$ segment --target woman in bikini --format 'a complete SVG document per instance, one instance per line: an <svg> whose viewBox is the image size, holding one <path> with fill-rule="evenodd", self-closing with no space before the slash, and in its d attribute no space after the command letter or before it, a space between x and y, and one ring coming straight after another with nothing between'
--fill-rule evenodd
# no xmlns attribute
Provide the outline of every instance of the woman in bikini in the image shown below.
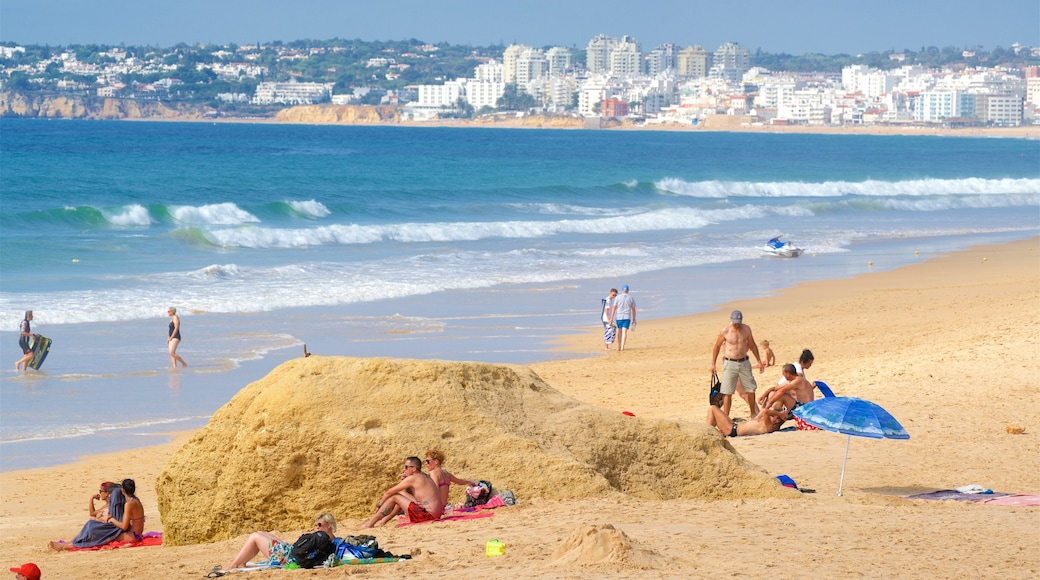
<svg viewBox="0 0 1040 580"><path fill-rule="evenodd" d="M123 542L140 542L143 538L143 530L145 519L143 507L139 499L135 496L136 485L133 479L124 479L121 486L125 499L125 503L122 520L109 517L107 521L113 524L123 532L117 540Z"/></svg>
<svg viewBox="0 0 1040 580"><path fill-rule="evenodd" d="M448 506L448 499L451 483L473 487L479 484L473 481L459 479L452 474L446 471L441 467L445 457L444 453L437 449L431 449L426 452L426 458L424 461L429 471L429 475L438 487L438 491L443 505Z"/></svg>

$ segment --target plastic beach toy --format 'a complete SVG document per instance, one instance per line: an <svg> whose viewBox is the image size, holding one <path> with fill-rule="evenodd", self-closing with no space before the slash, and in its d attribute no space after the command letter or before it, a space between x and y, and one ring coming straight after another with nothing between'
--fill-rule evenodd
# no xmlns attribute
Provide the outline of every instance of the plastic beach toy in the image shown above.
<svg viewBox="0 0 1040 580"><path fill-rule="evenodd" d="M486 555L490 557L491 556L499 556L504 555L505 551L506 543L501 542L497 539L492 539L487 542L486 547Z"/></svg>

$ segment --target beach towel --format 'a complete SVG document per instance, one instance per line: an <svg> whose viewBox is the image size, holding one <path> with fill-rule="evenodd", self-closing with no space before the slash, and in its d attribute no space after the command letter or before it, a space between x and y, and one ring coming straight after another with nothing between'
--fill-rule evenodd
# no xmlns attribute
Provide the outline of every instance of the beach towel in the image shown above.
<svg viewBox="0 0 1040 580"><path fill-rule="evenodd" d="M949 500L979 502L983 502L996 498L1011 495L1007 493L992 492L988 493L966 493L955 490L941 490L933 492L908 496L907 499L938 500Z"/></svg>
<svg viewBox="0 0 1040 580"><path fill-rule="evenodd" d="M396 557L369 558L341 560L335 566L348 565L361 565L400 562L409 559L405 557Z"/></svg>
<svg viewBox="0 0 1040 580"><path fill-rule="evenodd" d="M1015 494L1013 495L1004 495L1000 497L989 499L983 499L982 502L987 505L1014 506L1040 506L1040 495L1030 494Z"/></svg>
<svg viewBox="0 0 1040 580"><path fill-rule="evenodd" d="M158 546L162 545L162 532L148 532L142 535L142 540L137 542L123 542L114 540L104 544L95 546L86 547L70 546L66 551L89 551L108 550L120 548L129 548L153 546ZM58 543L65 543L60 541Z"/></svg>
<svg viewBox="0 0 1040 580"><path fill-rule="evenodd" d="M397 528L427 523L433 523L449 521L457 521L492 517L495 513L488 511L473 513L454 514L446 516L442 516L440 519L429 522L412 522L406 521L397 525Z"/></svg>
<svg viewBox="0 0 1040 580"><path fill-rule="evenodd" d="M77 548L88 548L105 545L115 540L123 533L122 529L111 523L89 520L83 527L71 543ZM108 505L110 517L118 521L123 519L125 504L125 497L120 487L116 487L111 490Z"/></svg>

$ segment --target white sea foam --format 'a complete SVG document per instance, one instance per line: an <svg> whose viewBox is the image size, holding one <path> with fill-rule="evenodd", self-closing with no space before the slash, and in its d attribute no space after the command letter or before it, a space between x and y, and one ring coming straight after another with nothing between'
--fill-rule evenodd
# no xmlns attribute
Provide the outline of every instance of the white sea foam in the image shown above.
<svg viewBox="0 0 1040 580"><path fill-rule="evenodd" d="M186 417L150 420L135 422L79 424L65 425L46 432L41 432L29 430L11 430L5 429L0 444L11 444L23 442L75 438L111 431L133 429L208 419L208 416L192 416Z"/></svg>
<svg viewBox="0 0 1040 580"><path fill-rule="evenodd" d="M324 217L330 215L331 211L322 203L312 199L305 201L289 201L287 202L293 210L303 216L317 218Z"/></svg>
<svg viewBox="0 0 1040 580"><path fill-rule="evenodd" d="M236 225L250 223L259 223L261 220L247 211L243 210L233 203L224 203L199 206L174 206L170 208L170 214L178 222L183 224L200 226L209 225Z"/></svg>
<svg viewBox="0 0 1040 580"><path fill-rule="evenodd" d="M111 212L102 210L102 214L109 223L118 226L149 226L153 221L148 211L144 206L137 204L122 207L119 211Z"/></svg>
<svg viewBox="0 0 1040 580"><path fill-rule="evenodd" d="M851 195L866 196L921 196L959 194L995 195L1006 194L1040 194L1040 179L984 179L978 178L956 179L931 179L890 182L871 180L860 182L830 181L818 183L802 182L728 182L712 181L690 182L675 178L667 178L654 182L655 189L665 194L702 198L755 197L777 198L782 197L839 197Z"/></svg>

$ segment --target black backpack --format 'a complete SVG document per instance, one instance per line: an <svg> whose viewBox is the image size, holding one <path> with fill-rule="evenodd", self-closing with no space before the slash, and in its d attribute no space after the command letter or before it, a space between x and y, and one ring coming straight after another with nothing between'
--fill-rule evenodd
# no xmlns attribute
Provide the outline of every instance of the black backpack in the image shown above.
<svg viewBox="0 0 1040 580"><path fill-rule="evenodd" d="M482 480L477 483L482 488L480 494L476 497L467 494L465 505L466 508L476 507L477 506L486 504L491 499L492 493L492 485L489 481Z"/></svg>
<svg viewBox="0 0 1040 580"><path fill-rule="evenodd" d="M294 543L290 553L290 558L302 568L314 568L323 565L330 555L335 552L335 546L327 534L320 531L304 534Z"/></svg>

